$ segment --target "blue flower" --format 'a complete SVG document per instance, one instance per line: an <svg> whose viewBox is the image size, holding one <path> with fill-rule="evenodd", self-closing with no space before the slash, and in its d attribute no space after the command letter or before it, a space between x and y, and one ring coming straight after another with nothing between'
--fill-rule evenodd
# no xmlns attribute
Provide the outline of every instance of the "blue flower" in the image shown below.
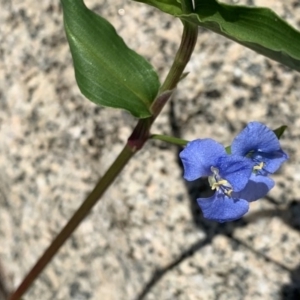
<svg viewBox="0 0 300 300"><path fill-rule="evenodd" d="M267 127L263 124L258 122L250 122L236 137L233 142L231 146L231 150L232 154L237 155L243 156L247 157L252 160L255 164L254 170L256 175L268 175L273 173L278 170L282 163L288 159L288 155L281 149L279 141L274 132Z"/></svg>
<svg viewBox="0 0 300 300"><path fill-rule="evenodd" d="M274 132L264 125L258 122L251 122L246 127L234 140L231 146L231 155L227 155L223 146L211 139L196 140L188 143L185 149L180 153L180 157L183 163L184 169L184 179L191 181L201 177L207 177L212 189L217 191L212 197L196 199L203 212L205 218L220 222L233 221L243 216L249 210L249 203L265 196L274 186L274 181L268 176L278 170L282 163L288 159L288 155L281 149L279 141Z"/></svg>
<svg viewBox="0 0 300 300"><path fill-rule="evenodd" d="M232 194L233 197L238 198L243 198L243 199L248 201L249 202L255 201L259 199L264 197L274 186L275 184L273 180L267 176L260 175L258 174L252 173L250 177L248 182L243 190L239 192L235 193Z"/></svg>
<svg viewBox="0 0 300 300"><path fill-rule="evenodd" d="M249 204L248 200L241 197L238 193L242 192L248 184L254 165L252 161L247 158L237 155L227 155L225 149L222 145L211 139L199 139L188 143L185 149L179 155L183 163L184 169L184 178L189 181L193 181L201 177L209 177L209 182L213 190L217 190L211 198L199 198L197 201L202 210L204 217L208 219L220 222L233 221L243 216L249 210Z"/></svg>
<svg viewBox="0 0 300 300"><path fill-rule="evenodd" d="M263 124L258 122L250 122L235 138L231 146L231 154L245 156L255 164L253 172L247 185L241 192L234 194L235 197L241 197L248 201L254 201L265 196L274 186L274 181L267 176L278 170L282 163L288 159L288 155L281 149L279 141L274 132Z"/></svg>

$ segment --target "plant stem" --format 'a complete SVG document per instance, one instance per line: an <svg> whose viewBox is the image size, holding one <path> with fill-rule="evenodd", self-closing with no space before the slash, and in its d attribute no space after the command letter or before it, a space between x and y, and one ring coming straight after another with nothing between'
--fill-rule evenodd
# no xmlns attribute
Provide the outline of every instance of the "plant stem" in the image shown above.
<svg viewBox="0 0 300 300"><path fill-rule="evenodd" d="M176 86L193 51L197 37L197 26L184 22L184 29L181 43L172 66L160 90L159 95L153 105L154 110L152 116L148 118L139 120L137 124L129 138L127 143L119 155L105 174L98 182L93 190L74 214L36 263L13 294L10 296L9 300L19 300L28 289L61 247L74 231L80 223L88 214L107 189L114 181L131 158L138 150L142 148L144 144L148 139L151 126L170 97L172 91Z"/></svg>
<svg viewBox="0 0 300 300"><path fill-rule="evenodd" d="M174 62L160 90L161 93L168 90L172 90L176 87L185 68L190 59L192 53L194 49L197 39L198 31L198 27L190 23L183 22L184 28L181 43L179 48L176 54Z"/></svg>
<svg viewBox="0 0 300 300"><path fill-rule="evenodd" d="M188 142L188 141L181 139L170 136L155 134L153 134L148 138L160 140L162 141L176 145L182 146L186 146Z"/></svg>
<svg viewBox="0 0 300 300"><path fill-rule="evenodd" d="M184 14L188 14L194 11L194 0L182 0L181 2L182 10Z"/></svg>

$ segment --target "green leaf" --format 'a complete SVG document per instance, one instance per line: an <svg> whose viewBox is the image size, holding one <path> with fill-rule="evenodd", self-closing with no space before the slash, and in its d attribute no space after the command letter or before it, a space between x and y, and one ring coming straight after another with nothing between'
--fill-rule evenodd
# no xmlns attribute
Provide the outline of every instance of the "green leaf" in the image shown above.
<svg viewBox="0 0 300 300"><path fill-rule="evenodd" d="M112 25L107 21L87 8L82 0L61 0L64 16L65 31L68 39L73 59L77 83L82 93L90 100L100 105L116 108L123 108L139 118L149 117L151 113L149 108L156 96L160 85L158 77L153 68L145 59L127 47L123 40L116 32Z"/></svg>
<svg viewBox="0 0 300 300"><path fill-rule="evenodd" d="M200 26L211 30L243 45L263 55L279 62L295 70L300 71L300 32L292 27L271 10L267 8L251 7L231 5L220 3L215 0L195 0L195 13L178 16L182 19L199 25Z"/></svg>
<svg viewBox="0 0 300 300"><path fill-rule="evenodd" d="M181 15L182 13L182 11L180 1L174 0L135 0L133 1L144 3L155 7L166 13L176 16L177 15Z"/></svg>
<svg viewBox="0 0 300 300"><path fill-rule="evenodd" d="M287 128L287 127L288 126L284 125L282 126L281 126L278 128L274 130L273 131L279 140Z"/></svg>
<svg viewBox="0 0 300 300"><path fill-rule="evenodd" d="M164 12L180 18L183 20L197 24L199 26L209 29L261 54L267 57L283 64L300 72L300 32L287 23L271 10L267 8L232 5L228 5L214 0L195 0L195 11L191 14L183 14L180 3L175 0L134 0L154 6Z"/></svg>

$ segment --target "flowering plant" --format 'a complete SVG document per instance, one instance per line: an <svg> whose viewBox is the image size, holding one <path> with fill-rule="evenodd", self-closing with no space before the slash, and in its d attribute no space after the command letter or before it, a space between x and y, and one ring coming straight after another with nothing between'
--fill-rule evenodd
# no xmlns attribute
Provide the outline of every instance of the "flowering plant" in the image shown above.
<svg viewBox="0 0 300 300"><path fill-rule="evenodd" d="M186 78L185 68L190 59L197 41L198 27L207 29L297 71L300 71L300 33L271 10L267 8L225 4L216 0L135 0L138 2L152 6L180 20L183 26L181 42L165 80L161 84L157 71L146 59L128 47L111 24L86 6L83 0L61 0L65 31L72 56L76 81L81 93L95 104L107 107L126 110L137 122L121 152L78 209L52 242L9 299L14 300L20 299L70 236L114 181L129 161L151 138L185 147L180 154L184 170L184 178L189 181L206 176L214 193L210 198L198 198L197 202L201 209L205 218L219 222L227 222L239 219L249 211L249 203L265 196L274 186L272 176L289 157L281 148L279 140L285 129L285 125L273 131L260 122L250 122L234 139L230 147L225 147L211 138L197 139L190 142L173 137L152 133L152 125L172 96L180 81Z"/></svg>

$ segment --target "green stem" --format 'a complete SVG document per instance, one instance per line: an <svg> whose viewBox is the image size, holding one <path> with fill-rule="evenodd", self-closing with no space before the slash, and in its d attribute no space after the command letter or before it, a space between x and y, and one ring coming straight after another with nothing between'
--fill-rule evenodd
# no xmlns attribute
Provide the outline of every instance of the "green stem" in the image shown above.
<svg viewBox="0 0 300 300"><path fill-rule="evenodd" d="M193 12L194 8L193 10L193 0L182 0L181 3L183 13L187 14Z"/></svg>
<svg viewBox="0 0 300 300"><path fill-rule="evenodd" d="M189 141L177 138L170 136L154 134L153 134L148 138L160 140L166 142L177 145L182 146L186 146L186 145L188 142Z"/></svg>
<svg viewBox="0 0 300 300"><path fill-rule="evenodd" d="M186 66L189 61L194 49L197 40L198 32L198 27L195 25L187 22L183 22L184 27L182 36L181 43L177 52L173 63L168 73L166 78L159 91L159 96L155 100L151 106L152 116L146 119L140 119L137 124L132 134L129 138L129 143L133 142L133 143L137 150L142 148L144 144L149 137L150 132L150 128L153 123L171 96L173 91L177 85L180 80ZM140 128L143 128L143 134L142 138L138 139L136 138L137 136L141 137L140 133L139 135Z"/></svg>
<svg viewBox="0 0 300 300"><path fill-rule="evenodd" d="M161 93L169 90L173 90L177 85L178 81L179 82L185 68L190 59L192 53L194 49L197 39L198 31L198 27L192 23L183 22L184 28L181 43L175 58L174 62L160 90Z"/></svg>
<svg viewBox="0 0 300 300"><path fill-rule="evenodd" d="M141 149L149 137L150 128L158 115L170 97L172 91L176 86L193 51L197 37L197 26L188 23L184 23L184 29L181 43L172 66L160 90L160 94L154 102L153 109L153 116L149 118L139 120L135 128L129 138L127 144L108 170L98 182L96 186L89 196L84 201L61 231L26 276L15 292L10 296L9 300L19 300L28 289L61 247L74 231L80 223L88 214L96 203L119 174L130 159L139 149Z"/></svg>

